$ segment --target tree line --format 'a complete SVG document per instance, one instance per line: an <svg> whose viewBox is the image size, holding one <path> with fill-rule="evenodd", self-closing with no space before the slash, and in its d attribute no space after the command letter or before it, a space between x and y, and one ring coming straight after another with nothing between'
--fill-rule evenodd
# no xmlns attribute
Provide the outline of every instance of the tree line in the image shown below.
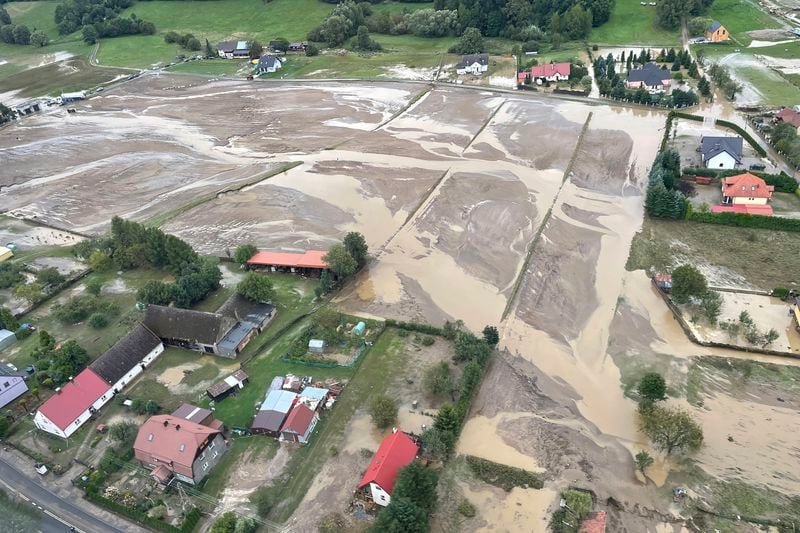
<svg viewBox="0 0 800 533"><path fill-rule="evenodd" d="M41 47L45 46L50 42L47 33L34 29L33 33L25 24L18 25L13 23L11 17L2 5L0 5L0 41L7 44L31 45L37 47ZM3 118L8 117L2 108L6 107L0 104L0 123L4 122Z"/></svg>
<svg viewBox="0 0 800 533"><path fill-rule="evenodd" d="M97 38L139 34L153 34L157 31L154 23L139 19L134 13L128 18L118 16L123 10L133 5L133 0L67 0L57 6L54 15L54 19L61 35L67 35L81 29L83 39L90 44L96 43Z"/></svg>
<svg viewBox="0 0 800 533"><path fill-rule="evenodd" d="M684 218L688 208L688 201L683 193L677 187L681 174L679 153L672 149L665 149L658 153L649 174L649 178L645 201L645 208L648 215L655 218L679 219Z"/></svg>

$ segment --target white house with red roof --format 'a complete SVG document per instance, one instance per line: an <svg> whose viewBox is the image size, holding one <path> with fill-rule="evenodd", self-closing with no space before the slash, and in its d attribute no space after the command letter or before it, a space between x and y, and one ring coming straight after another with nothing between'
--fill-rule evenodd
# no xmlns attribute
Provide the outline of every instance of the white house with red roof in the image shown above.
<svg viewBox="0 0 800 533"><path fill-rule="evenodd" d="M389 505L393 489L399 470L414 461L419 451L417 444L404 432L395 430L392 434L384 438L358 486L358 490L365 490L376 504L383 506Z"/></svg>
<svg viewBox="0 0 800 533"><path fill-rule="evenodd" d="M61 387L57 389L55 394L40 406L34 417L34 423L39 429L66 439L114 396L110 385L91 369L87 368Z"/></svg>
<svg viewBox="0 0 800 533"><path fill-rule="evenodd" d="M568 80L571 72L571 64L567 62L565 63L555 63L540 65L538 65L531 67L531 80L540 84L544 81L553 82Z"/></svg>

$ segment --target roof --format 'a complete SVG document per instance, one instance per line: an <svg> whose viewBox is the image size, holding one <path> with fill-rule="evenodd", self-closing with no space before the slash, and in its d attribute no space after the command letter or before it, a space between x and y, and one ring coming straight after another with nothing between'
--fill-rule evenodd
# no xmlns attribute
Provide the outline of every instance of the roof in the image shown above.
<svg viewBox="0 0 800 533"><path fill-rule="evenodd" d="M634 69L629 71L627 77L627 82L643 82L646 86L653 87L659 86L663 84L668 80L671 80L671 73L664 69L659 68L655 63L648 63L639 69Z"/></svg>
<svg viewBox="0 0 800 533"><path fill-rule="evenodd" d="M311 348L324 348L325 343L324 340L318 339L310 339L308 343L308 347Z"/></svg>
<svg viewBox="0 0 800 533"><path fill-rule="evenodd" d="M741 162L743 141L741 137L727 137L707 136L702 138L701 143L701 151L704 162L724 152L732 156L737 162Z"/></svg>
<svg viewBox="0 0 800 533"><path fill-rule="evenodd" d="M4 246L0 246L0 256L4 256L10 253L9 257L10 257L14 255L12 250Z"/></svg>
<svg viewBox="0 0 800 533"><path fill-rule="evenodd" d="M771 198L774 188L772 185L767 185L763 179L750 173L746 173L721 179L723 196L732 197L761 198Z"/></svg>
<svg viewBox="0 0 800 533"><path fill-rule="evenodd" d="M472 65L476 63L483 65L488 65L489 57L485 52L480 54L471 54L463 55L460 61L457 63L456 68L460 68Z"/></svg>
<svg viewBox="0 0 800 533"><path fill-rule="evenodd" d="M282 389L283 384L284 380L283 376L277 376L272 379L272 381L267 391L278 390Z"/></svg>
<svg viewBox="0 0 800 533"><path fill-rule="evenodd" d="M655 281L658 283L658 282L665 283L671 283L672 281L672 277L670 274L664 273L656 273L654 277Z"/></svg>
<svg viewBox="0 0 800 533"><path fill-rule="evenodd" d="M110 385L91 369L87 368L80 373L62 387L60 392L58 392L40 406L39 411L63 431L96 401L110 390Z"/></svg>
<svg viewBox="0 0 800 533"><path fill-rule="evenodd" d="M213 414L210 410L198 407L184 402L180 407L173 412L171 416L183 419L200 424L208 417Z"/></svg>
<svg viewBox="0 0 800 533"><path fill-rule="evenodd" d="M714 213L733 212L738 213L744 213L754 215L773 216L773 210L772 206L766 205L757 205L735 204L733 205L716 205L711 207L711 212Z"/></svg>
<svg viewBox="0 0 800 533"><path fill-rule="evenodd" d="M606 512L604 511L591 512L586 519L581 522L579 533L605 533L606 529Z"/></svg>
<svg viewBox="0 0 800 533"><path fill-rule="evenodd" d="M262 67L266 67L270 68L276 65L276 62L279 66L281 64L280 60L276 56L272 55L262 55L259 60L258 66Z"/></svg>
<svg viewBox="0 0 800 533"><path fill-rule="evenodd" d="M777 118L783 122L791 124L796 127L800 127L800 113L790 108L784 108L776 114L776 118ZM3 252L0 248L0 254Z"/></svg>
<svg viewBox="0 0 800 533"><path fill-rule="evenodd" d="M247 261L247 265L280 266L306 268L318 268L322 269L327 268L327 264L323 259L327 252L321 251L306 251L302 253L262 251L257 253Z"/></svg>
<svg viewBox="0 0 800 533"><path fill-rule="evenodd" d="M275 306L271 304L267 303L254 302L238 293L233 293L216 312L242 322L249 322L255 325L259 325L271 315L275 310Z"/></svg>
<svg viewBox="0 0 800 533"><path fill-rule="evenodd" d="M284 413L288 413L298 395L294 392L281 390L270 390L260 408L261 411L276 411Z"/></svg>
<svg viewBox="0 0 800 533"><path fill-rule="evenodd" d="M163 465L159 465L152 471L150 475L160 481L164 483L170 480L173 474L170 470Z"/></svg>
<svg viewBox="0 0 800 533"><path fill-rule="evenodd" d="M708 29L708 32L714 32L723 26L722 25L719 21L714 20L711 24Z"/></svg>
<svg viewBox="0 0 800 533"><path fill-rule="evenodd" d="M371 483L375 483L391 496L394 482L400 469L409 464L415 459L418 452L418 446L408 435L401 431L397 431L384 438L358 486L359 490Z"/></svg>
<svg viewBox="0 0 800 533"><path fill-rule="evenodd" d="M133 368L138 364L154 349L161 344L161 340L147 328L140 323L126 336L121 339L95 361L88 366L111 386L115 384Z"/></svg>
<svg viewBox="0 0 800 533"><path fill-rule="evenodd" d="M169 415L157 415L148 419L139 429L134 445L134 449L143 453L151 455L163 462L183 465L191 468L194 460L207 441L214 438L220 431L191 421Z"/></svg>
<svg viewBox="0 0 800 533"><path fill-rule="evenodd" d="M312 387L306 387L300 394L300 398L308 398L314 400L321 400L325 398L329 393L329 389L324 388Z"/></svg>
<svg viewBox="0 0 800 533"><path fill-rule="evenodd" d="M206 391L213 399L223 394L232 388L237 386L248 379L248 375L242 370L238 370L221 381L216 383Z"/></svg>
<svg viewBox="0 0 800 533"><path fill-rule="evenodd" d="M304 435L315 417L315 412L303 404L298 404L293 408L281 429L282 432L288 432L295 433L299 435Z"/></svg>
<svg viewBox="0 0 800 533"><path fill-rule="evenodd" d="M570 76L571 67L570 63L554 63L552 64L548 64L533 66L531 69L531 74L532 78L543 77L550 77L559 74L563 76Z"/></svg>
<svg viewBox="0 0 800 533"><path fill-rule="evenodd" d="M0 341L12 336L16 336L14 335L16 334L6 329L0 329Z"/></svg>
<svg viewBox="0 0 800 533"><path fill-rule="evenodd" d="M222 50L224 52L232 52L235 50L244 50L249 48L247 41L235 41L226 41L220 42L217 46L218 50Z"/></svg>
<svg viewBox="0 0 800 533"><path fill-rule="evenodd" d="M261 410L256 415L251 425L251 429L256 430L261 430L275 433L279 432L287 414L283 412L268 410Z"/></svg>
<svg viewBox="0 0 800 533"><path fill-rule="evenodd" d="M143 323L150 330L163 339L178 339L212 345L217 343L235 324L235 320L217 313L211 313L178 308L153 305L149 305L146 311Z"/></svg>
<svg viewBox="0 0 800 533"><path fill-rule="evenodd" d="M233 352L239 345L253 330L256 326L249 322L237 322L218 343L218 347L222 350L230 352Z"/></svg>
<svg viewBox="0 0 800 533"><path fill-rule="evenodd" d="M0 376L5 377L14 377L22 379L26 379L27 375L24 371L14 371L8 367L4 364L0 364ZM0 330L0 334L3 331L7 330ZM0 335L0 339L2 338Z"/></svg>

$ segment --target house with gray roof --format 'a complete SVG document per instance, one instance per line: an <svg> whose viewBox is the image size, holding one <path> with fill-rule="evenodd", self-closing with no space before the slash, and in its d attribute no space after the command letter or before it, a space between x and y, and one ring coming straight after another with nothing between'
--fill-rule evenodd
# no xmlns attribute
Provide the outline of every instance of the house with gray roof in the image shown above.
<svg viewBox="0 0 800 533"><path fill-rule="evenodd" d="M238 293L235 293L229 297L217 311L217 313L234 319L239 322L250 323L260 334L274 318L277 313L276 307L270 303L266 303L254 302Z"/></svg>
<svg viewBox="0 0 800 533"><path fill-rule="evenodd" d="M660 68L654 63L647 63L642 68L629 70L625 84L628 89L638 89L644 87L649 93L666 92L670 91L672 77L670 71Z"/></svg>
<svg viewBox="0 0 800 533"><path fill-rule="evenodd" d="M243 58L249 57L249 42L244 40L233 40L231 41L224 41L219 43L217 47L218 55L222 58L228 59Z"/></svg>
<svg viewBox="0 0 800 533"><path fill-rule="evenodd" d="M481 53L479 54L469 54L462 56L461 60L456 65L456 72L460 75L468 74L479 75L487 71L489 63L489 55L485 53Z"/></svg>
<svg viewBox="0 0 800 533"><path fill-rule="evenodd" d="M734 169L740 166L742 161L743 139L740 137L728 137L706 136L701 139L700 150L704 167L716 169Z"/></svg>
<svg viewBox="0 0 800 533"><path fill-rule="evenodd" d="M266 54L261 56L257 65L256 70L258 74L274 73L282 67L282 62L280 58L274 55L270 54Z"/></svg>
<svg viewBox="0 0 800 533"><path fill-rule="evenodd" d="M28 391L27 385L25 381L26 376L24 372L15 372L8 368L4 365L0 365L0 408L4 407Z"/></svg>

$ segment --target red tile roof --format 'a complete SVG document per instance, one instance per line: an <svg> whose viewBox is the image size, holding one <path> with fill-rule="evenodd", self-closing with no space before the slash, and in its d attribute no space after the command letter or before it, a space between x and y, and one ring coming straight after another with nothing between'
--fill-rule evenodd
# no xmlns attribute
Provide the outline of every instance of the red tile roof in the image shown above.
<svg viewBox="0 0 800 533"><path fill-rule="evenodd" d="M304 435L312 421L315 415L315 412L303 404L297 404L290 412L280 431L282 432L287 431L300 435Z"/></svg>
<svg viewBox="0 0 800 533"><path fill-rule="evenodd" d="M761 198L770 199L774 190L774 186L766 184L764 180L750 173L745 173L739 175L728 177L722 179L723 192L723 196L732 197Z"/></svg>
<svg viewBox="0 0 800 533"><path fill-rule="evenodd" d="M580 526L579 533L605 533L606 529L606 511L597 511L599 512L590 513L588 518L583 521Z"/></svg>
<svg viewBox="0 0 800 533"><path fill-rule="evenodd" d="M772 216L773 214L773 206L766 205L732 204L734 205L716 205L711 207L711 213L717 213L730 212L743 213L755 215Z"/></svg>
<svg viewBox="0 0 800 533"><path fill-rule="evenodd" d="M553 64L549 64L533 66L531 69L531 74L532 78L543 77L550 77L559 74L563 76L569 76L570 72L570 63L555 63Z"/></svg>
<svg viewBox="0 0 800 533"><path fill-rule="evenodd" d="M61 391L54 395L39 407L39 411L63 431L95 402L110 390L110 385L88 367L80 373L70 382L61 387Z"/></svg>
<svg viewBox="0 0 800 533"><path fill-rule="evenodd" d="M410 437L401 431L396 431L383 440L358 486L359 490L371 483L375 483L391 496L394 482L400 469L409 464L414 460L418 452L418 447Z"/></svg>
<svg viewBox="0 0 800 533"><path fill-rule="evenodd" d="M148 419L139 429L134 445L137 458L141 459L152 457L171 466L173 470L175 464L191 469L194 460L206 442L212 440L219 430L170 415L156 415Z"/></svg>
<svg viewBox="0 0 800 533"><path fill-rule="evenodd" d="M778 113L777 113L776 117L783 122L791 124L796 127L800 127L800 113L789 108L784 108Z"/></svg>
<svg viewBox="0 0 800 533"><path fill-rule="evenodd" d="M328 267L322 257L328 252L322 251L307 251L303 253L279 252L262 251L257 253L247 261L247 265L276 266L307 268L318 268L323 269Z"/></svg>

